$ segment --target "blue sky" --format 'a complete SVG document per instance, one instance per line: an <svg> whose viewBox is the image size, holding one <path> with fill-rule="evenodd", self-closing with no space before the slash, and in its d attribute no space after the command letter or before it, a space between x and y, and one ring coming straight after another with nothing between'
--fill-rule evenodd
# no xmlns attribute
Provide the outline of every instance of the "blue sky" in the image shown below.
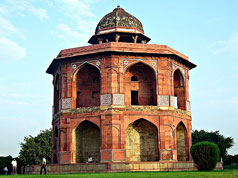
<svg viewBox="0 0 238 178"><path fill-rule="evenodd" d="M10 155L18 156L20 148L19 143L23 141L24 136L37 135L40 131L51 127L51 112L53 98L52 77L44 72L52 60L62 49L87 45L88 39L93 35L96 25L103 16L113 10L118 4L128 12L137 17L143 23L145 34L151 38L150 44L165 44L189 56L191 61L199 66L190 71L190 97L192 109L193 129L204 129L208 131L218 130L226 136L233 136L236 145L229 150L229 154L238 154L238 134L237 130L238 120L238 79L238 10L238 1L234 0L178 0L170 0L166 1L160 0L135 1L129 0L0 0L0 128L0 156Z"/></svg>

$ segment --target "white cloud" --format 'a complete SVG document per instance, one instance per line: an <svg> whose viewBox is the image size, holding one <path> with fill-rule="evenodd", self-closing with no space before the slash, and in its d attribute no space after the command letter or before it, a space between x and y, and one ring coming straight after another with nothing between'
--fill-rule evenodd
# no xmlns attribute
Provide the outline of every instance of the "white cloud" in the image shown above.
<svg viewBox="0 0 238 178"><path fill-rule="evenodd" d="M33 13L34 15L38 17L42 20L47 17L47 11L45 9L39 8L35 8L34 6L30 6L29 11Z"/></svg>
<svg viewBox="0 0 238 178"><path fill-rule="evenodd" d="M55 0L55 5L59 7L59 8L63 13L69 20L66 24L62 24L62 23L57 26L58 30L55 31L57 32L53 32L56 36L67 41L69 46L75 47L75 45L85 45L89 39L93 34L96 26L97 21L97 17L93 12L90 6L94 3L98 1L96 0Z"/></svg>
<svg viewBox="0 0 238 178"><path fill-rule="evenodd" d="M61 4L62 10L64 11L65 15L70 16L68 17L74 18L78 20L82 19L83 16L90 17L96 17L96 15L92 12L90 8L90 4L92 1L73 0L56 0L57 3Z"/></svg>
<svg viewBox="0 0 238 178"><path fill-rule="evenodd" d="M24 13L28 11L29 12L33 14L33 15L37 17L41 20L47 17L47 13L46 9L40 8L35 7L33 4L26 0L7 0L4 6L4 9L6 9L10 15L12 13L17 13L22 15L26 15Z"/></svg>
<svg viewBox="0 0 238 178"><path fill-rule="evenodd" d="M238 32L236 32L232 34L231 33L230 37L229 37L225 40L216 41L211 47L212 51L213 51L213 55L228 54L236 56L238 56Z"/></svg>
<svg viewBox="0 0 238 178"><path fill-rule="evenodd" d="M24 58L26 55L26 49L18 44L18 43L15 42L3 37L0 37L0 60L8 60L6 61L13 60L18 60Z"/></svg>
<svg viewBox="0 0 238 178"><path fill-rule="evenodd" d="M81 45L87 45L87 42L90 36L90 33L84 32L86 33L82 33L80 32L75 30L66 24L59 24L57 27L57 31L55 32L53 32L53 34L62 40L67 47L75 47Z"/></svg>
<svg viewBox="0 0 238 178"><path fill-rule="evenodd" d="M5 18L1 16L0 17L0 36L5 36L16 35L17 37L24 38L24 36L11 22Z"/></svg>
<svg viewBox="0 0 238 178"><path fill-rule="evenodd" d="M58 27L58 29L66 35L70 37L78 38L82 37L77 31L73 31L68 25L64 24L59 24Z"/></svg>

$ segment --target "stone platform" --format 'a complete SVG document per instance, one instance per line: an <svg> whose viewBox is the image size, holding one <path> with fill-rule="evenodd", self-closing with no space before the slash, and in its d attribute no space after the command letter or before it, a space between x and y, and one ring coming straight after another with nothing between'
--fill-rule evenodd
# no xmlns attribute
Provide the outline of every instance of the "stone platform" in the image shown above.
<svg viewBox="0 0 238 178"><path fill-rule="evenodd" d="M184 171L197 170L196 165L191 161L187 161L185 162L140 162L118 163L88 163L66 164L51 164L47 165L47 172L50 173L66 173L95 172L113 172L134 171ZM25 173L28 174L39 174L40 172L40 165L34 165L30 166L26 166L25 169ZM222 169L222 163L218 161L216 168L217 169Z"/></svg>

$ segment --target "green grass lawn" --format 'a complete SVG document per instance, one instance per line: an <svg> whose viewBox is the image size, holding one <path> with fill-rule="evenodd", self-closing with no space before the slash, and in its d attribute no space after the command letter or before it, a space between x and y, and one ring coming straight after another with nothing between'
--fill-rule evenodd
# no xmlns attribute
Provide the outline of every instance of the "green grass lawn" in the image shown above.
<svg viewBox="0 0 238 178"><path fill-rule="evenodd" d="M193 171L173 172L129 172L109 173L88 173L68 174L59 174L39 175L8 175L4 176L4 175L0 176L0 178L12 178L16 177L23 178L36 178L40 177L51 178L159 178L166 177L179 178L183 177L188 178L229 178L233 177L238 178L238 169L231 169L227 170L227 169L223 171L213 171L207 172Z"/></svg>

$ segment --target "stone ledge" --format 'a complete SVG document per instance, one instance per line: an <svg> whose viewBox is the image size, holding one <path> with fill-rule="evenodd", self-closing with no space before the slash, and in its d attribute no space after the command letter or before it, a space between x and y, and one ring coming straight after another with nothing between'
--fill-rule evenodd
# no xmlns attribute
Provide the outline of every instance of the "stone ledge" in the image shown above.
<svg viewBox="0 0 238 178"><path fill-rule="evenodd" d="M135 162L109 163L86 163L64 164L51 164L47 165L47 169L48 173L70 173L89 172L113 172L134 171L186 171L197 170L196 166L193 161L176 162L166 161L168 162L163 162L157 161L159 162ZM39 174L41 166L39 165L34 165L30 166L26 166L25 169L25 173L28 174ZM221 170L222 168L222 163L218 162L215 169L217 170Z"/></svg>
<svg viewBox="0 0 238 178"><path fill-rule="evenodd" d="M109 105L107 106L102 106L88 107L84 107L73 109L68 109L62 110L55 114L54 113L53 120L54 120L60 116L62 114L78 114L82 113L99 112L104 112L108 110L119 111L140 111L149 112L168 111L174 111L179 114L190 116L191 116L191 112L189 111L188 111L177 109L171 106L130 106L120 105L122 106L116 105Z"/></svg>

